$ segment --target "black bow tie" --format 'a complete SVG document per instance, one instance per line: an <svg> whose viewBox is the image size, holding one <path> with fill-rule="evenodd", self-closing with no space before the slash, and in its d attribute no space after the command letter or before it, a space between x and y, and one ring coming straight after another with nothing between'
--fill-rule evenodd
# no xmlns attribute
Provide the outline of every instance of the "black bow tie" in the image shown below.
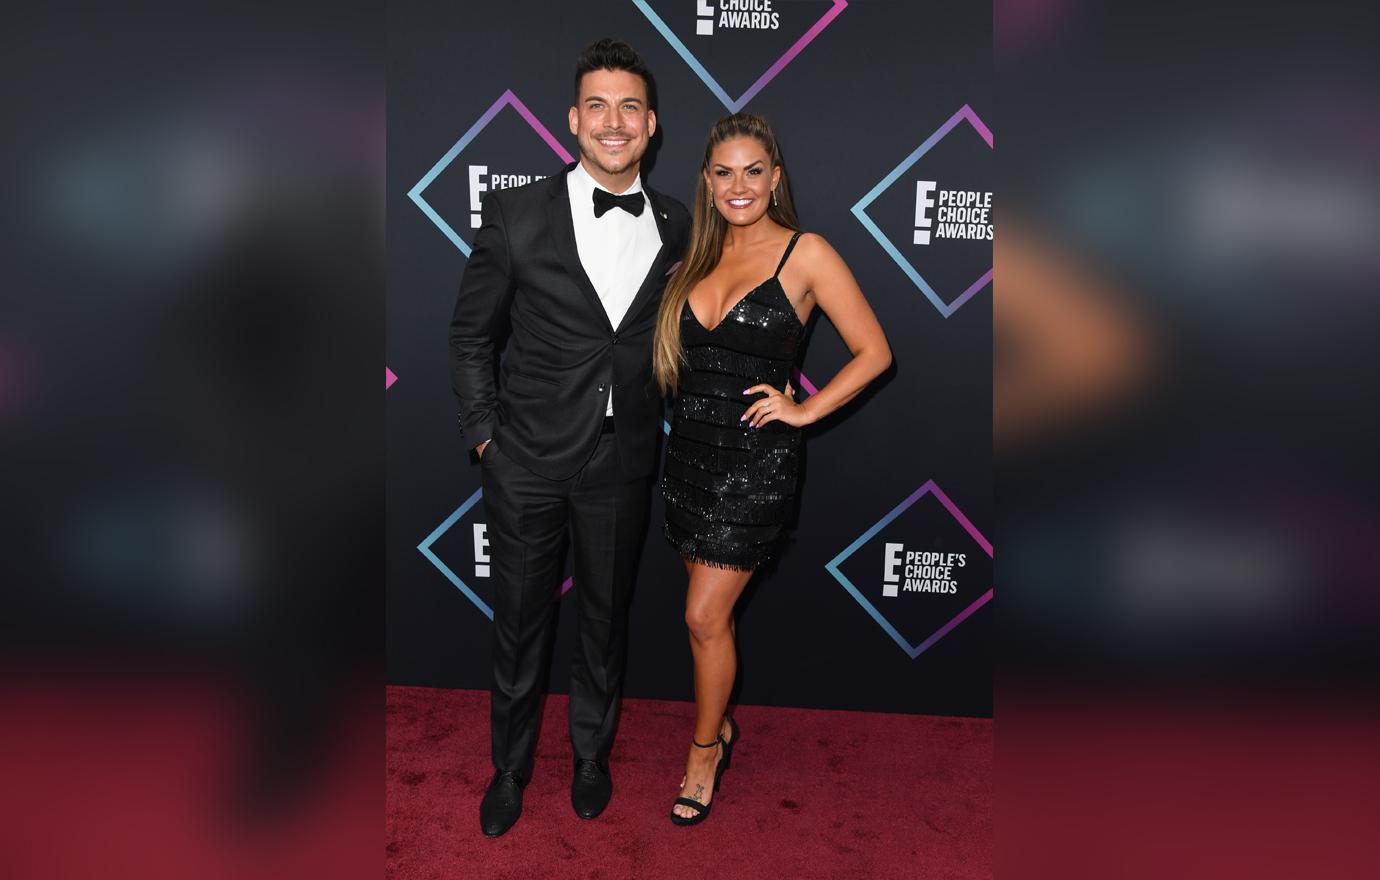
<svg viewBox="0 0 1380 880"><path fill-rule="evenodd" d="M634 216L640 216L644 208L645 202L645 195L640 191L623 195L615 195L602 189L594 188L593 195L594 216L598 218L614 207L622 208Z"/></svg>

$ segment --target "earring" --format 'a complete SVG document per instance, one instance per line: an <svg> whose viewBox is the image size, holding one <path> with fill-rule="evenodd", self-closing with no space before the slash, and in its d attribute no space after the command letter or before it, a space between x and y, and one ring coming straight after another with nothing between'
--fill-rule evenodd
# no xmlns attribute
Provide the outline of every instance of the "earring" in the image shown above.
<svg viewBox="0 0 1380 880"><path fill-rule="evenodd" d="M707 206L712 209L714 206L714 199L711 191L706 193L707 199Z"/></svg>
<svg viewBox="0 0 1380 880"><path fill-rule="evenodd" d="M773 188L772 195L773 205L778 205L777 192L776 188Z"/></svg>

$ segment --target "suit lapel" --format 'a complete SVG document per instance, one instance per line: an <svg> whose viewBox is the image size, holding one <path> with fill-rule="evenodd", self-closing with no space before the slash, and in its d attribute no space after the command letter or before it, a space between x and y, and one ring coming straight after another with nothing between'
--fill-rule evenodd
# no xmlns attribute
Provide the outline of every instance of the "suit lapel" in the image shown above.
<svg viewBox="0 0 1380 880"><path fill-rule="evenodd" d="M631 304L625 313L618 329L621 331L645 305L663 279L665 259L671 248L671 232L666 212L659 199L644 183L643 189L648 201L648 210L652 211L661 241L661 245Z"/></svg>
<svg viewBox="0 0 1380 880"><path fill-rule="evenodd" d="M574 281L604 325L611 333L614 329L608 319L607 313L579 258L574 232L568 188L566 178L572 165L556 181L551 198L547 205L549 222L557 252L569 275Z"/></svg>

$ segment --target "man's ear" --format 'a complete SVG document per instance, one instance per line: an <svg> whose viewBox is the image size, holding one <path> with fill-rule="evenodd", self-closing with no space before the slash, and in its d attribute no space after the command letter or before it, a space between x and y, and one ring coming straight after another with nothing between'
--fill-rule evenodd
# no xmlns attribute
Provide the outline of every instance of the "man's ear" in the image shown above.
<svg viewBox="0 0 1380 880"><path fill-rule="evenodd" d="M569 130L572 135L578 135L579 130L578 125L578 108L572 105L569 109L568 114L568 122Z"/></svg>

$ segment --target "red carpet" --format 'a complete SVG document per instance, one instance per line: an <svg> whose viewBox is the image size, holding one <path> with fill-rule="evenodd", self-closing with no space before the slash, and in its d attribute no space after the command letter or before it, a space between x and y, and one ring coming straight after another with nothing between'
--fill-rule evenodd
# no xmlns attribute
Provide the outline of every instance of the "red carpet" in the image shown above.
<svg viewBox="0 0 1380 880"><path fill-rule="evenodd" d="M984 878L992 876L991 720L742 706L735 711L743 736L708 819L696 827L674 827L667 818L683 769L694 710L689 702L626 700L611 769L616 789L607 811L593 822L576 818L568 801L572 759L566 731L566 698L552 695L547 702L534 777L525 792L523 816L503 838L485 839L478 827L478 805L490 777L487 692L389 687L387 702L387 874L398 880L465 878L618 880L622 878L754 878Z"/></svg>
<svg viewBox="0 0 1380 880"><path fill-rule="evenodd" d="M5 796L0 799L0 878L102 878L106 880L271 880L327 877L333 880L360 880L379 877L380 750L383 739L374 695L370 712L351 702L316 745L324 759L321 771L278 801L280 810L261 800L257 815L237 815L227 809L245 763L250 723L241 689L208 677L136 671L111 663L39 675L0 674L0 698L7 712L0 729L0 772Z"/></svg>

